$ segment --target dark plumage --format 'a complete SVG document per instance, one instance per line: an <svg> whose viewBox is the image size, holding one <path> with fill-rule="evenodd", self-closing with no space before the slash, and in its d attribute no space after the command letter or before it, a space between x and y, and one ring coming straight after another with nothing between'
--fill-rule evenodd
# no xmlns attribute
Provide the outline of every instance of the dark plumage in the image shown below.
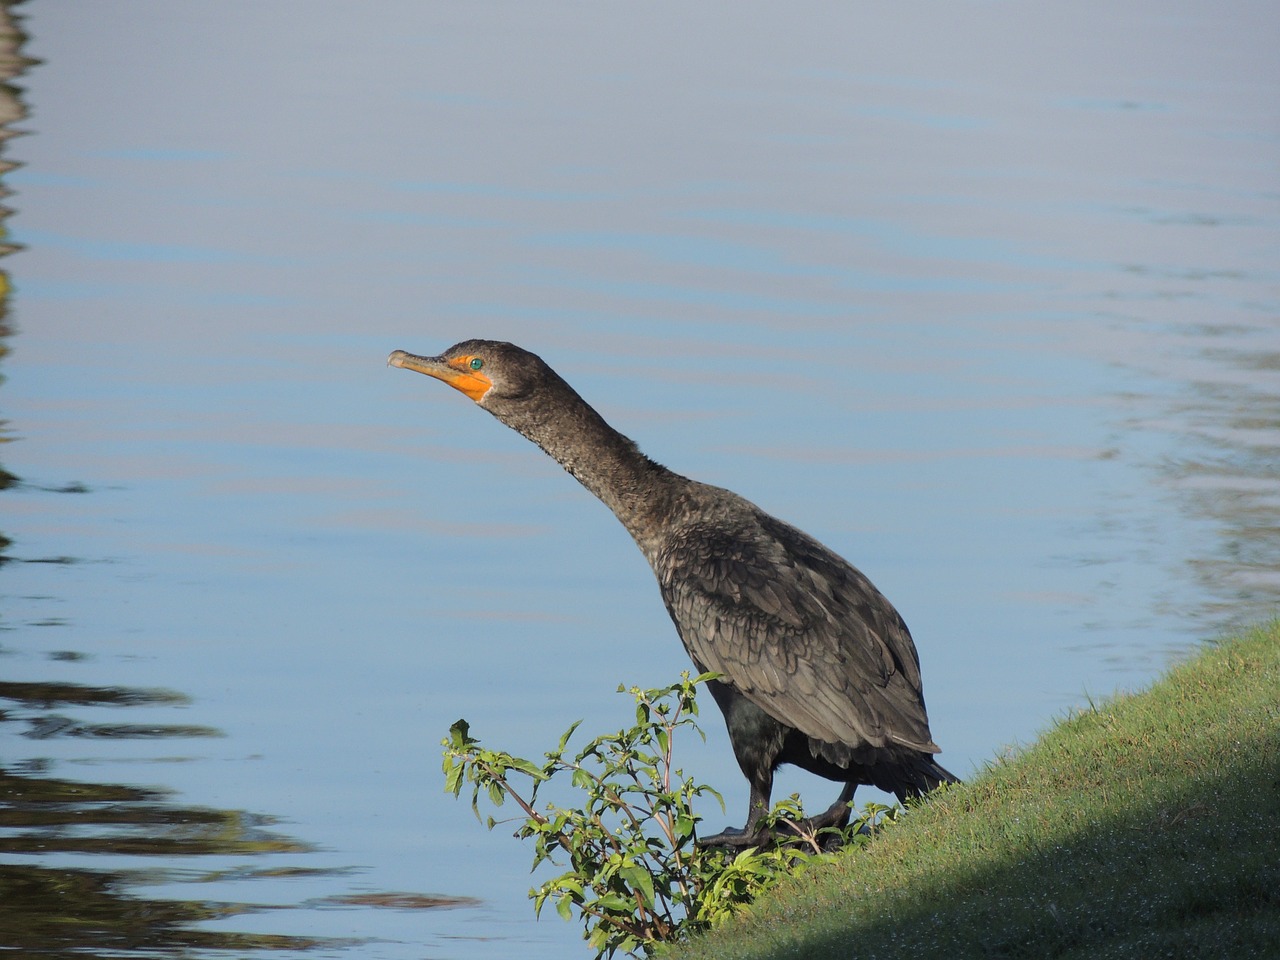
<svg viewBox="0 0 1280 960"><path fill-rule="evenodd" d="M730 491L684 478L644 456L633 442L615 430L539 357L509 343L472 340L455 345L436 358L395 351L387 362L446 381L538 445L610 508L631 534L656 574L666 607L697 669L723 675L708 685L724 716L737 760L752 789L746 830L728 832L703 842L743 845L760 841L759 819L769 806L774 769L786 762L846 785L835 805L811 821L813 827L845 824L855 785L871 784L905 799L956 779L935 762L915 647L902 617L861 572L819 542Z"/></svg>

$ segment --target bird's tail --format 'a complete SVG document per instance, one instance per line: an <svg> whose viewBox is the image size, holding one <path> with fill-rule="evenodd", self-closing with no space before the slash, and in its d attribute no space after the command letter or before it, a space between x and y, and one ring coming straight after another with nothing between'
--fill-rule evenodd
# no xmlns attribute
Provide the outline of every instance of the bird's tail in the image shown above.
<svg viewBox="0 0 1280 960"><path fill-rule="evenodd" d="M949 771L944 768L930 757L927 762L927 768L924 772L927 790L933 790L945 783L961 783L960 779Z"/></svg>
<svg viewBox="0 0 1280 960"><path fill-rule="evenodd" d="M947 783L960 783L959 778L938 764L931 754L920 753L915 755L904 770L902 780L898 789L894 791L901 802L909 798L921 796Z"/></svg>

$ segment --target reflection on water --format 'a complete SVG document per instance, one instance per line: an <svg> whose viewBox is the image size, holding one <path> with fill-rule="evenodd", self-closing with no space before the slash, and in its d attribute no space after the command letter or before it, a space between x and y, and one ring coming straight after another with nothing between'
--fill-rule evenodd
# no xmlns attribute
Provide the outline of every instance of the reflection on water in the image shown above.
<svg viewBox="0 0 1280 960"><path fill-rule="evenodd" d="M9 192L4 182L4 176L14 169L16 164L6 156L7 142L17 134L11 124L25 116L26 112L17 90L9 82L33 62L22 57L21 50L25 38L16 23L11 11L13 4L7 0L0 4L0 200L6 198ZM11 283L8 270L0 265L0 361L8 352L8 339L13 332L10 322L10 299ZM13 211L6 205L0 203L0 259L14 251L14 246L8 242L8 229L5 222ZM0 491L10 488L17 479L0 464ZM9 439L5 422L0 419L0 446ZM0 562L2 562L3 552L10 542L0 530Z"/></svg>
<svg viewBox="0 0 1280 960"><path fill-rule="evenodd" d="M49 774L58 764L35 755L0 770L0 852L11 860L0 864L0 928L5 948L22 950L26 956L78 956L201 947L224 950L302 949L324 943L313 939L192 929L191 923L237 916L258 908L242 903L216 903L197 897L185 900L159 899L140 894L136 888L164 883L199 883L218 879L217 870L202 871L193 866L150 868L51 866L57 860L85 854L137 857L235 857L306 853L309 847L273 830L270 818L241 811L186 806L173 801L166 790L61 778ZM8 703L0 713L0 736L24 724L23 736L41 740L53 737L178 738L219 735L215 730L182 724L87 723L49 711L56 707L182 705L187 699L174 691L82 686L62 682L0 682L0 699ZM265 865L256 873L274 878L278 871Z"/></svg>
<svg viewBox="0 0 1280 960"><path fill-rule="evenodd" d="M261 908L245 903L218 903L193 894L189 899L148 897L138 889L168 883L197 885L219 879L218 870L198 868L199 858L252 857L307 853L311 848L273 829L272 818L244 811L188 806L174 801L167 790L55 777L58 761L37 753L18 760L10 747L0 768L0 885L0 950L32 958L145 955L198 948L217 951L300 950L337 943L333 940L198 929L195 924L235 917ZM70 708L186 706L189 699L176 691L83 685L61 681L0 681L0 740L17 735L40 742L71 738L129 741L220 737L220 730L196 724L167 722L104 722L78 719ZM24 36L13 16L14 1L3 0L0 11L0 152L16 132L11 125L27 115L17 88L9 82L33 62L20 54ZM8 353L10 284L7 270L0 269L0 360ZM0 530L0 562L72 564L75 558L16 558L7 554L12 542ZM85 855L110 856L109 867L76 866L69 863ZM279 877L281 868L265 865L258 870L239 870L240 878ZM124 867L125 858L163 858L164 867ZM80 651L56 651L49 660L74 661L86 658ZM22 482L0 466L0 491ZM62 621L52 618L28 622L29 627L58 627ZM63 493L86 493L83 485L71 483L53 489ZM0 178L16 165L0 154ZM15 251L13 245L0 240L0 257ZM0 641L0 659L16 652ZM0 421L0 452L8 435ZM0 224L12 211L0 206ZM14 630L0 618L0 630Z"/></svg>
<svg viewBox="0 0 1280 960"><path fill-rule="evenodd" d="M1241 625L1276 614L1276 597L1280 595L1280 349L1261 327L1249 330L1209 328L1196 336L1203 361L1186 395L1170 418L1189 428L1178 456L1165 463L1164 474L1189 513L1209 521L1216 530L1214 554L1187 561L1203 591L1218 600L1208 611L1208 619ZM1245 341L1241 346L1229 345L1233 341Z"/></svg>
<svg viewBox="0 0 1280 960"><path fill-rule="evenodd" d="M53 776L59 762L36 754L16 761L11 748L7 765L0 765L0 853L8 859L0 865L0 946L26 957L122 956L197 948L222 951L303 950L340 942L328 939L201 930L193 924L231 918L262 909L252 904L215 902L196 895L186 899L148 897L138 889L164 884L196 885L224 879L229 871L198 868L198 858L247 857L308 853L311 848L273 829L272 818L243 811L190 806L174 802L168 790ZM0 739L15 734L40 742L58 738L101 738L119 741L221 736L217 729L184 723L87 722L63 712L69 708L187 706L189 698L173 690L84 685L60 681L0 681ZM255 870L236 869L237 879L278 878L284 873L320 875L328 871L264 866ZM111 867L53 866L80 855L111 856ZM122 858L181 858L181 866L124 867ZM86 660L82 652L63 650L50 655L50 661ZM56 621L34 621L28 626L59 626ZM0 643L0 657L18 652Z"/></svg>
<svg viewBox="0 0 1280 960"><path fill-rule="evenodd" d="M0 770L0 793L6 802L0 812L0 853L39 856L40 862L0 864L0 922L5 946L31 956L78 956L199 947L214 949L299 949L316 944L313 940L271 935L252 935L191 929L191 923L235 916L254 909L246 904L214 903L197 897L186 901L142 896L134 888L169 881L196 882L213 877L190 876L187 871L46 866L58 854L109 854L117 856L167 856L252 855L300 852L299 844L268 831L262 819L239 812L186 807L170 803L161 792L120 785L61 780L26 770L19 772ZM40 767L40 761L27 761L25 768Z"/></svg>
<svg viewBox="0 0 1280 960"><path fill-rule="evenodd" d="M1163 488L1171 492L1184 519L1207 525L1209 550L1179 558L1165 602L1166 609L1209 632L1242 627L1276 616L1280 586L1280 303L1257 295L1266 289L1275 264L1259 264L1257 271L1216 269L1207 258L1216 256L1214 231L1232 218L1208 214L1144 214L1150 221L1199 239L1190 249L1207 260L1171 266L1125 264L1121 273L1157 280L1140 284L1146 295L1167 301L1155 321L1121 313L1116 321L1132 333L1133 354L1124 364L1173 386L1172 392L1135 400L1142 410L1125 427L1159 438L1162 448L1153 456L1153 470ZM1111 299L1128 299L1135 295L1124 287L1108 292ZM1273 229L1274 225L1248 217L1242 224ZM1180 585L1188 572L1197 589L1187 590Z"/></svg>

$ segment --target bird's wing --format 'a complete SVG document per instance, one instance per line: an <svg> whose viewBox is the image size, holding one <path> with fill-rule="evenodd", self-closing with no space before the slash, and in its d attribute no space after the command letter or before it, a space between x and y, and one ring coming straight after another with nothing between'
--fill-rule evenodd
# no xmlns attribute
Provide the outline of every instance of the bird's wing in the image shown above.
<svg viewBox="0 0 1280 960"><path fill-rule="evenodd" d="M918 659L909 631L895 609L859 571L806 534L758 510L750 522L730 531L720 524L691 524L669 539L655 566L665 602L690 655L701 670L715 671L769 715L811 737L827 742L878 747L893 743L935 753L922 696Z"/></svg>

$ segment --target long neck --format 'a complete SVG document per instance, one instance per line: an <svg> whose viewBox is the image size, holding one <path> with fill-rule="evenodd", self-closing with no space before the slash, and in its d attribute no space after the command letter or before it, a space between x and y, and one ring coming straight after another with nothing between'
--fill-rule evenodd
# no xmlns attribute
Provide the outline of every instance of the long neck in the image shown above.
<svg viewBox="0 0 1280 960"><path fill-rule="evenodd" d="M635 443L613 428L562 379L550 389L540 391L537 400L516 409L490 410L500 419L538 445L607 506L625 526L651 561L663 518L669 516L680 488L691 482L643 455Z"/></svg>

